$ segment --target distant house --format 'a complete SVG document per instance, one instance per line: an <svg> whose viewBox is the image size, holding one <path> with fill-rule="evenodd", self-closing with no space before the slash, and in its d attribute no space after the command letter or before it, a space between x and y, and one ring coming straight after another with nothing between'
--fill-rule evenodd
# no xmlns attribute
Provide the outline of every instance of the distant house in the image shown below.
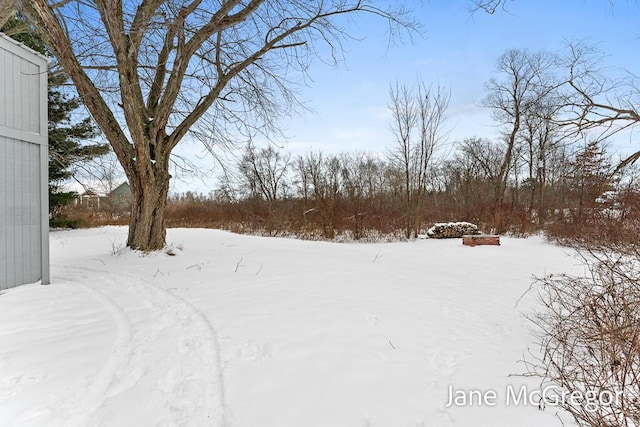
<svg viewBox="0 0 640 427"><path fill-rule="evenodd" d="M130 208L132 200L132 195L130 186L126 181L117 187L108 194L107 197L111 206L117 210L127 210Z"/></svg>
<svg viewBox="0 0 640 427"><path fill-rule="evenodd" d="M100 209L100 201L101 197L94 191L89 189L84 192L80 194L76 200L76 205L89 209L93 209L97 210Z"/></svg>
<svg viewBox="0 0 640 427"><path fill-rule="evenodd" d="M131 205L131 190L128 183L124 182L107 194L101 195L90 189L87 190L76 198L76 205L88 209L96 211L107 211L112 213L124 211L128 210Z"/></svg>

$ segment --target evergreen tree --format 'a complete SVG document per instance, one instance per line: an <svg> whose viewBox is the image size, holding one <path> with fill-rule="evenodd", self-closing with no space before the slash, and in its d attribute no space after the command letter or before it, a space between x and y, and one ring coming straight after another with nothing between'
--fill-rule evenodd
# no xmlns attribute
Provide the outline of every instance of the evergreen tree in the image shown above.
<svg viewBox="0 0 640 427"><path fill-rule="evenodd" d="M49 166L49 202L50 226L70 226L74 223L64 218L61 213L61 208L74 199L78 194L72 191L65 191L63 183L73 176L73 166L108 153L111 147L105 143L88 143L98 135L98 130L89 116L79 121L73 117L81 106L81 100L76 96L69 95L69 90L63 87L69 79L63 72L48 73L48 124ZM11 36L15 40L44 55L51 57L51 52L43 40L28 24L24 19L18 15L9 19L0 30Z"/></svg>
<svg viewBox="0 0 640 427"><path fill-rule="evenodd" d="M608 191L612 191L615 187L616 177L612 175L613 169L604 147L602 147L599 141L589 141L584 149L577 153L570 165L570 169L571 173L569 179L570 191L577 209L575 216L575 221L584 221L586 213L592 213L595 208L599 206L598 202Z"/></svg>

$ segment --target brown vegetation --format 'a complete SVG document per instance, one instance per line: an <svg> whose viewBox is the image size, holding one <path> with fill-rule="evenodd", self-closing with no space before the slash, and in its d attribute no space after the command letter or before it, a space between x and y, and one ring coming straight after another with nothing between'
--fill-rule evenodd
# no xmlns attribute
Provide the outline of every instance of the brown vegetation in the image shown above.
<svg viewBox="0 0 640 427"><path fill-rule="evenodd" d="M385 240L406 238L406 220L404 206L404 180L392 162L368 153L330 155L313 152L295 157L274 152L273 147L260 150L250 147L253 152L244 155L238 162L236 174L229 173L221 180L217 190L207 195L189 193L170 196L167 208L166 226L171 227L198 227L227 229L235 232L314 239ZM560 241L606 239L616 242L632 241L640 228L640 191L634 171L624 171L614 174L611 164L599 144L591 144L572 155L563 155L565 174L549 175L543 204L530 204L530 193L538 194L541 190L512 175L501 203L495 201L490 174L477 166L466 152L486 150L488 145L480 139L465 141L468 149L435 169L423 194L423 204L416 217L417 230L423 233L436 222L467 221L478 225L480 231L521 236L544 230L550 238ZM96 211L69 207L69 217L82 219L80 226L91 226L103 224L126 224L128 212Z"/></svg>
<svg viewBox="0 0 640 427"><path fill-rule="evenodd" d="M620 426L626 427L637 426L640 419L640 323L640 253L634 246L607 243L596 245L592 243L578 246L588 273L582 276L550 275L540 279L537 287L543 310L530 317L537 327L540 349L525 360L529 375L543 378L543 389L552 390L541 402L541 408L546 405L559 406L572 415L577 425L584 427Z"/></svg>

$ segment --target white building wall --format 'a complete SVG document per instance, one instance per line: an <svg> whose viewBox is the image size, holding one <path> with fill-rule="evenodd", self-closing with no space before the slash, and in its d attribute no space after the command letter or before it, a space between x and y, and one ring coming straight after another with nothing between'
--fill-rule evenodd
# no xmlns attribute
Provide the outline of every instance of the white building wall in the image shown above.
<svg viewBox="0 0 640 427"><path fill-rule="evenodd" d="M0 33L0 290L41 280L43 284L49 282L48 217L48 170L47 109L47 59Z"/></svg>

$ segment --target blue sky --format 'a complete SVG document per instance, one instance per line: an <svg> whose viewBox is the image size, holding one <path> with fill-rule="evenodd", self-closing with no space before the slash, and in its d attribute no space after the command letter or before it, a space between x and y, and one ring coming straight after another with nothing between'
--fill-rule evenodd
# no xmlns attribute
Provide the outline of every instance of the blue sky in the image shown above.
<svg viewBox="0 0 640 427"><path fill-rule="evenodd" d="M329 153L361 151L383 152L393 143L388 112L389 88L393 82L412 84L419 78L428 84L448 86L451 91L448 124L451 142L473 136L492 137L496 134L489 112L478 105L485 94L483 86L490 78L498 76L495 67L497 58L509 48L557 51L569 41L580 40L596 46L605 53L609 64L640 73L640 5L634 0L507 0L507 10L491 15L481 12L469 13L470 0L414 1L412 7L416 18L424 27L424 34L390 46L386 22L376 18L359 16L350 27L350 32L359 39L346 43L346 61L334 68L318 60L314 61L309 73L312 80L309 87L300 90L300 96L310 109L282 122L289 139L281 144L292 153L302 153L312 149ZM195 190L207 193L212 185L210 179L192 176L174 182L173 191ZM189 144L180 150L191 157L200 152L197 146Z"/></svg>

